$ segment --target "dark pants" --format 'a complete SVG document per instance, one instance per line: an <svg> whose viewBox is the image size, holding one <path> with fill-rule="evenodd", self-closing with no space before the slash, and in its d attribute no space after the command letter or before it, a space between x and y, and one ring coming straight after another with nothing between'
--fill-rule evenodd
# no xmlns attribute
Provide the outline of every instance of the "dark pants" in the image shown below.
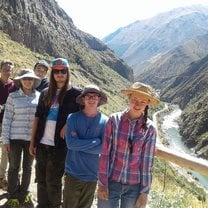
<svg viewBox="0 0 208 208"><path fill-rule="evenodd" d="M43 208L58 208L61 206L62 190L62 177L64 173L64 168L66 152L66 148L61 148L59 149L54 147L41 144L37 147L36 158L36 173L37 189L37 193L38 207Z"/></svg>
<svg viewBox="0 0 208 208"><path fill-rule="evenodd" d="M29 186L30 184L31 174L32 168L33 158L29 153L29 142L27 141L20 140L16 141L10 141L10 149L11 147L8 157L9 155L9 160L8 181L8 190L9 198L17 198L21 200L23 200L28 193ZM21 179L20 181L19 173L21 161L21 157L22 159L23 157L22 167L22 174ZM23 152L23 156L22 158L22 151Z"/></svg>
<svg viewBox="0 0 208 208"><path fill-rule="evenodd" d="M93 202L95 189L96 189L96 182L87 182L81 181L78 179L69 175L66 175L65 178L64 190L63 197L63 207L66 208L90 208Z"/></svg>

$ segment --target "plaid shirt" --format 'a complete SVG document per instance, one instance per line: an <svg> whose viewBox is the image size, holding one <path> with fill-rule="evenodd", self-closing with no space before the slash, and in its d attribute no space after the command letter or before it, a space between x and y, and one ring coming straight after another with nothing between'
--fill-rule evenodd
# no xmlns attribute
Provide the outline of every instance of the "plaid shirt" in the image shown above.
<svg viewBox="0 0 208 208"><path fill-rule="evenodd" d="M144 117L142 116L136 120L130 121L127 116L127 111L125 110L124 112L120 112L112 114L109 119L106 128L103 146L100 159L99 170L99 185L104 188L108 188L108 180L113 181L119 182L123 184L138 184L141 186L140 193L149 193L150 186L152 181L152 170L155 147L156 139L156 130L151 120L147 119L147 129L145 132L142 128Z"/></svg>

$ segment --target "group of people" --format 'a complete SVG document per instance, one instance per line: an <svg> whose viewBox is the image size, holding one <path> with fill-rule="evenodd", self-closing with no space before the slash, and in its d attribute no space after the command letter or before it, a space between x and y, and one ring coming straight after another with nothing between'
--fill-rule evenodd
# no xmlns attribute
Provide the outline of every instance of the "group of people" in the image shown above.
<svg viewBox="0 0 208 208"><path fill-rule="evenodd" d="M86 85L83 89L73 86L70 81L71 76L69 62L61 57L52 60L50 67L46 61L42 60L36 63L33 70L23 68L18 75L12 81L13 62L6 60L1 62L0 92L5 92L0 94L1 114L0 120L2 129L1 137L3 144L0 172L0 189L2 184L7 185L8 199L5 204L0 207L34 207L29 188L33 161L35 157L35 180L37 184L37 208L91 208L96 188L98 197L97 208L145 208L152 179L152 170L156 139L156 129L148 116L148 105L156 105L160 102L157 94L153 88L142 83L136 82L130 87L120 92L127 96L129 104L123 112L116 112L108 117L99 110L99 106L106 104L108 99L104 91L94 84ZM6 177L7 155L9 159L8 175ZM46 77L50 68L49 81Z"/></svg>

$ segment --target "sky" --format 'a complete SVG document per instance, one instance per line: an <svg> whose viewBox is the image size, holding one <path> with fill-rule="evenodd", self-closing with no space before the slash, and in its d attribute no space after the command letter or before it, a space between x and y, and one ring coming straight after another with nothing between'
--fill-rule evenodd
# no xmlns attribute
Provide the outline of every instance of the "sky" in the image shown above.
<svg viewBox="0 0 208 208"><path fill-rule="evenodd" d="M160 13L168 11L174 8L186 6L190 6L196 4L200 4L208 6L208 0L56 0L61 8L71 17L76 27L85 32L89 33L94 36L101 39L106 36L113 32L119 28L130 24L138 20L146 19L154 16Z"/></svg>

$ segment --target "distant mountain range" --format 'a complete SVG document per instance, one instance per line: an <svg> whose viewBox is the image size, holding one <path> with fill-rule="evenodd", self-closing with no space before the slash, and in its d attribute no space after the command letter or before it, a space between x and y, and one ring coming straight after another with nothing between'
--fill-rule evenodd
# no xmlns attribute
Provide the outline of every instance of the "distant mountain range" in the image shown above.
<svg viewBox="0 0 208 208"><path fill-rule="evenodd" d="M203 58L208 54L208 32L207 34L200 36L198 36L188 41L183 45L181 45L173 49L162 55L148 66L143 73L141 73L138 77L134 78L143 82L148 83L157 88L161 89L161 92L167 91L169 89L169 85L177 79L181 79L179 78L184 75L181 74L186 71L189 66L190 65L194 62Z"/></svg>
<svg viewBox="0 0 208 208"><path fill-rule="evenodd" d="M103 41L118 55L123 59L133 68L135 76L136 77L147 68L150 64L156 60L163 54L178 46L183 44L192 38L201 35L208 33L208 7L198 5L190 7L174 9L168 12L160 14L154 17L145 20L137 21L125 27L119 28L118 30L104 38Z"/></svg>

